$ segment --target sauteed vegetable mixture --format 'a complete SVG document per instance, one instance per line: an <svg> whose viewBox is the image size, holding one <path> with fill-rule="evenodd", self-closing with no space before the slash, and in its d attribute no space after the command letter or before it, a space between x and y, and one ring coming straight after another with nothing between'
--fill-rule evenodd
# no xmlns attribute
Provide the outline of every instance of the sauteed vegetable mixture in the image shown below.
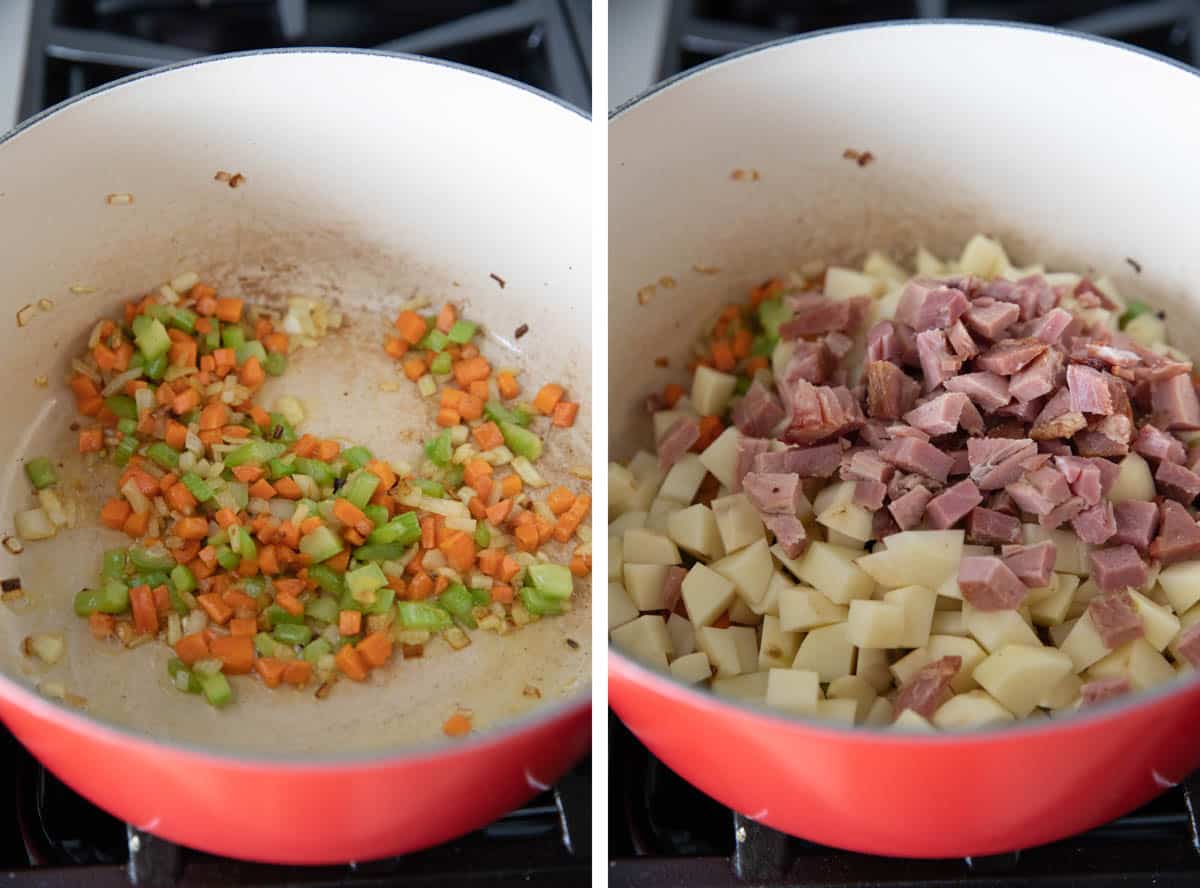
<svg viewBox="0 0 1200 888"><path fill-rule="evenodd" d="M438 636L455 649L469 646L471 631L507 632L571 609L575 579L591 571L588 486L550 488L536 467L549 429L572 426L579 408L556 383L545 384L526 405L516 371L496 373L477 343L479 328L446 303L434 317L402 310L383 346L438 409L419 467L391 465L368 450L298 430L305 416L299 400L284 396L270 412L255 400L267 377L286 374L289 355L341 324L341 317L315 301L292 299L285 317L219 293L188 273L155 293L126 304L121 318L98 322L69 382L79 414L78 449L87 459L110 460L122 469L114 494L100 510L104 525L129 535L131 545L106 551L95 585L77 592L73 607L99 642L133 646L156 639L174 649L166 668L175 687L222 707L235 696L230 676L255 674L268 687L317 685L322 698L340 676L360 683L394 659L416 657ZM40 505L16 515L17 532L24 540L50 539L69 519L53 463L40 457L24 464ZM62 656L62 642L49 635L28 646L45 660ZM446 733L464 733L452 718Z"/></svg>

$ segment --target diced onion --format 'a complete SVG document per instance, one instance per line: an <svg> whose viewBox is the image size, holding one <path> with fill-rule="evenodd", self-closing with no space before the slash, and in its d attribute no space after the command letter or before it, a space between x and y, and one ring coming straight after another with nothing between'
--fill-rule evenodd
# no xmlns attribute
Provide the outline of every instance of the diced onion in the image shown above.
<svg viewBox="0 0 1200 888"><path fill-rule="evenodd" d="M184 294L191 290L199 281L199 277L197 273L190 271L179 274L169 282L169 286L175 291L180 294Z"/></svg>
<svg viewBox="0 0 1200 888"><path fill-rule="evenodd" d="M39 503L51 522L58 527L66 526L68 522L67 516L60 499L56 492L51 487L38 491Z"/></svg>
<svg viewBox="0 0 1200 888"><path fill-rule="evenodd" d="M151 508L150 503L146 496L140 490L135 480L131 478L121 487L121 493L129 501L134 513L148 512Z"/></svg>
<svg viewBox="0 0 1200 888"><path fill-rule="evenodd" d="M23 647L27 656L35 656L51 666L57 663L62 657L65 652L65 639L63 633L39 633L28 637L24 640Z"/></svg>
<svg viewBox="0 0 1200 888"><path fill-rule="evenodd" d="M58 531L42 507L28 510L17 512L13 518L18 535L25 541L31 541L52 538Z"/></svg>
<svg viewBox="0 0 1200 888"><path fill-rule="evenodd" d="M203 610L198 609L190 611L182 621L182 630L185 635L193 634L204 630L208 624L208 619L206 614Z"/></svg>
<svg viewBox="0 0 1200 888"><path fill-rule="evenodd" d="M533 465L527 458L518 456L512 462L512 467L525 484L534 488L541 488L548 484Z"/></svg>
<svg viewBox="0 0 1200 888"><path fill-rule="evenodd" d="M148 387L138 388L134 395L136 406L139 416L145 411L154 409L155 405L155 395L153 390Z"/></svg>

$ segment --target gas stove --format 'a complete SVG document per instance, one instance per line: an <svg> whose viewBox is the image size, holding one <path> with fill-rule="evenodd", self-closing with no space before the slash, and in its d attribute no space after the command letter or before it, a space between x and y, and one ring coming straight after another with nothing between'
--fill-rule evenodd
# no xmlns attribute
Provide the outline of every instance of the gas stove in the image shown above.
<svg viewBox="0 0 1200 888"><path fill-rule="evenodd" d="M19 109L21 119L82 92L134 72L218 53L295 46L333 46L367 48L428 55L462 63L511 78L552 94L585 111L590 109L590 0L236 0L36 0L33 10Z"/></svg>

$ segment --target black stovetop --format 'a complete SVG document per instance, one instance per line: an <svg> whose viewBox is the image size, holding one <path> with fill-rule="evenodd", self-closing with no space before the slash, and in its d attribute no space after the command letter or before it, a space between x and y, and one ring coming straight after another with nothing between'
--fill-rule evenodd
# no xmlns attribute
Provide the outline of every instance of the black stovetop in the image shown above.
<svg viewBox="0 0 1200 888"><path fill-rule="evenodd" d="M217 53L292 46L336 46L381 49L428 55L455 61L515 79L555 95L584 110L590 109L590 0L35 0L19 112L21 119L86 90L139 70Z"/></svg>
<svg viewBox="0 0 1200 888"><path fill-rule="evenodd" d="M1012 888L1016 886L1077 886L1081 888L1111 888L1150 884L1163 888L1200 885L1200 774L1135 813L1074 838L1014 854L961 860L910 860L878 857L846 852L783 835L735 813L690 786L647 751L613 715L609 719L609 826L610 886L713 888L720 886L806 886L810 888L945 888L956 884L977 888Z"/></svg>

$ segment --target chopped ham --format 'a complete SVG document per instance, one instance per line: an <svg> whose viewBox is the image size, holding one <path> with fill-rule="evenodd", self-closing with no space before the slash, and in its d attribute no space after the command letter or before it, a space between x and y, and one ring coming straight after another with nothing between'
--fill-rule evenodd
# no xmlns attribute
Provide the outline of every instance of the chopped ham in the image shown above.
<svg viewBox="0 0 1200 888"><path fill-rule="evenodd" d="M932 493L925 487L918 485L899 497L894 497L888 507L888 510L901 530L909 530L919 526L922 521L926 507L932 497Z"/></svg>
<svg viewBox="0 0 1200 888"><path fill-rule="evenodd" d="M746 474L756 469L758 458L770 450L770 441L763 438L751 438L740 434L736 442L736 451L735 470L731 489L733 493L741 492L743 480Z"/></svg>
<svg viewBox="0 0 1200 888"><path fill-rule="evenodd" d="M1106 375L1090 367L1080 364L1072 364L1067 368L1066 375L1067 383L1070 394L1070 409L1075 412L1108 415L1114 413L1114 405Z"/></svg>
<svg viewBox="0 0 1200 888"><path fill-rule="evenodd" d="M900 530L891 513L886 509L881 509L872 513L872 522L871 539L876 540L882 540Z"/></svg>
<svg viewBox="0 0 1200 888"><path fill-rule="evenodd" d="M1015 401L997 410L998 415L1012 417L1027 425L1033 422L1041 412L1046 400L1040 396L1026 402ZM1024 437L1024 429L1022 429L1022 437ZM1018 378L1014 375L1013 379Z"/></svg>
<svg viewBox="0 0 1200 888"><path fill-rule="evenodd" d="M1129 588L1141 589L1148 577L1147 566L1135 548L1129 545L1114 547L1092 551L1090 555L1091 577L1103 592L1114 592Z"/></svg>
<svg viewBox="0 0 1200 888"><path fill-rule="evenodd" d="M1069 499L1072 495L1069 485L1063 475L1053 468L1046 467L1030 472L1020 479L1004 487L1023 512L1038 516L1049 515L1055 508Z"/></svg>
<svg viewBox="0 0 1200 888"><path fill-rule="evenodd" d="M999 341L975 360L975 366L979 369L993 372L1003 376L1012 376L1047 350L1047 344L1032 338L1023 339L1007 339Z"/></svg>
<svg viewBox="0 0 1200 888"><path fill-rule="evenodd" d="M1021 462L1037 454L1036 444L1029 439L970 438L967 442L968 456L971 467L971 479L983 490L995 490L1003 488L1019 479L1024 472Z"/></svg>
<svg viewBox="0 0 1200 888"><path fill-rule="evenodd" d="M1143 552L1147 551L1154 537L1159 522L1159 509L1155 503L1143 501L1124 501L1114 505L1114 516L1117 530L1109 542L1119 545L1131 545Z"/></svg>
<svg viewBox="0 0 1200 888"><path fill-rule="evenodd" d="M1128 453L1128 444L1098 430L1089 429L1084 431L1077 432L1073 438L1077 452L1082 456L1111 458L1123 456Z"/></svg>
<svg viewBox="0 0 1200 888"><path fill-rule="evenodd" d="M907 709L927 718L933 715L949 693L949 685L962 666L962 658L954 654L926 664L907 682L901 687L894 702L894 709L897 716Z"/></svg>
<svg viewBox="0 0 1200 888"><path fill-rule="evenodd" d="M664 577L663 592L666 603L664 609L673 612L680 599L682 583L688 572L686 568L677 565L673 565L668 568Z"/></svg>
<svg viewBox="0 0 1200 888"><path fill-rule="evenodd" d="M870 417L882 419L898 419L911 408L920 391L920 385L895 364L887 361L875 361L867 365L866 373L867 391L867 412Z"/></svg>
<svg viewBox="0 0 1200 888"><path fill-rule="evenodd" d="M904 421L932 436L938 436L952 433L957 430L963 411L970 403L965 394L948 392L934 397L904 414Z"/></svg>
<svg viewBox="0 0 1200 888"><path fill-rule="evenodd" d="M1009 393L1018 401L1027 403L1050 393L1057 386L1062 366L1061 352L1051 349L1046 351L1017 373L1012 376L1009 382ZM1036 413L1027 420L1032 420Z"/></svg>
<svg viewBox="0 0 1200 888"><path fill-rule="evenodd" d="M963 448L956 450L948 451L954 462L949 473L951 477L968 475L970 471L969 455L967 449Z"/></svg>
<svg viewBox="0 0 1200 888"><path fill-rule="evenodd" d="M1123 589L1092 598L1086 610L1093 625L1107 648L1113 650L1144 635L1144 630L1141 619L1128 592Z"/></svg>
<svg viewBox="0 0 1200 888"><path fill-rule="evenodd" d="M879 450L880 456L886 461L905 471L917 473L933 479L944 484L947 480L949 471L953 464L953 458L927 442L913 437L905 437L893 438Z"/></svg>
<svg viewBox="0 0 1200 888"><path fill-rule="evenodd" d="M962 320L958 320L946 330L947 339L956 357L965 360L972 358L979 353L979 348L964 324Z"/></svg>
<svg viewBox="0 0 1200 888"><path fill-rule="evenodd" d="M1131 689L1130 679L1123 676L1113 676L1093 680L1083 684L1080 691L1083 705L1088 706L1097 705L1113 698L1129 693Z"/></svg>
<svg viewBox="0 0 1200 888"><path fill-rule="evenodd" d="M931 391L947 379L957 374L960 370L963 362L949 351L945 333L939 329L924 331L918 334L916 339L918 355L923 376L923 391Z"/></svg>
<svg viewBox="0 0 1200 888"><path fill-rule="evenodd" d="M964 293L956 288L949 287L939 281L918 278L909 282L902 293L895 314L896 321L907 325L919 332L934 329L943 330L955 323L968 308L969 304Z"/></svg>
<svg viewBox="0 0 1200 888"><path fill-rule="evenodd" d="M881 509L884 503L887 492L887 485L881 481L867 480L858 480L855 484L853 503L873 511Z"/></svg>
<svg viewBox="0 0 1200 888"><path fill-rule="evenodd" d="M777 542L789 558L796 558L803 554L808 542L804 526L796 515L781 514L769 514L762 516L764 524L774 535Z"/></svg>
<svg viewBox="0 0 1200 888"><path fill-rule="evenodd" d="M753 437L766 437L784 419L785 413L776 395L759 380L755 379L743 398L735 406L732 415L734 424L743 434Z"/></svg>
<svg viewBox="0 0 1200 888"><path fill-rule="evenodd" d="M822 341L837 360L844 358L853 349L854 341L851 337L843 333L835 331L825 336Z"/></svg>
<svg viewBox="0 0 1200 888"><path fill-rule="evenodd" d="M795 447L780 451L766 451L756 456L753 463L753 471L760 473L791 473L807 478L831 478L841 464L843 456L843 446L841 442L834 443L805 447Z"/></svg>
<svg viewBox="0 0 1200 888"><path fill-rule="evenodd" d="M1102 545L1110 540L1116 533L1117 527L1113 503L1105 501L1092 506L1079 513L1071 521L1072 528L1082 541L1090 545Z"/></svg>
<svg viewBox="0 0 1200 888"><path fill-rule="evenodd" d="M796 316L780 325L780 338L787 340L819 335L835 331L843 332L855 328L861 321L871 301L869 296L856 296L846 300L834 301L811 295L807 295L793 300Z"/></svg>
<svg viewBox="0 0 1200 888"><path fill-rule="evenodd" d="M1070 521L1087 508L1082 498L1077 496L1071 496L1062 503L1056 506L1047 514L1039 517L1039 525L1050 529L1054 529L1065 523Z"/></svg>
<svg viewBox="0 0 1200 888"><path fill-rule="evenodd" d="M1162 501L1161 507L1160 526L1158 534L1149 547L1150 556L1165 565L1193 558L1200 554L1200 528L1184 506L1174 500Z"/></svg>
<svg viewBox="0 0 1200 888"><path fill-rule="evenodd" d="M888 483L895 471L895 467L882 460L874 450L860 449L849 452L842 457L840 476L845 480L873 480Z"/></svg>
<svg viewBox="0 0 1200 888"><path fill-rule="evenodd" d="M1183 443L1173 435L1151 424L1145 424L1139 430L1133 444L1133 450L1141 455L1158 460L1181 464L1185 461L1186 455Z"/></svg>
<svg viewBox="0 0 1200 888"><path fill-rule="evenodd" d="M1017 577L1022 583L1031 588L1044 587L1048 585L1051 579L1056 560L1056 548L1050 540L1031 545L1003 545L1001 556L1004 563Z"/></svg>
<svg viewBox="0 0 1200 888"><path fill-rule="evenodd" d="M1189 374L1178 374L1169 378L1156 381L1151 384L1152 408L1163 419L1155 423L1167 431L1176 430L1192 430L1200 428L1200 404Z"/></svg>
<svg viewBox="0 0 1200 888"><path fill-rule="evenodd" d="M1029 335L1034 338L1053 346L1059 344L1064 333L1073 320L1071 313L1061 308L1055 307L1033 323Z"/></svg>
<svg viewBox="0 0 1200 888"><path fill-rule="evenodd" d="M1020 308L1014 303L992 301L988 304L981 304L982 300L977 300L967 311L964 318L967 325L974 331L989 340L997 340L1015 323L1019 320Z"/></svg>
<svg viewBox="0 0 1200 888"><path fill-rule="evenodd" d="M969 514L983 499L976 485L971 480L964 480L948 488L928 502L925 513L929 526L934 529L946 529L952 527Z"/></svg>
<svg viewBox="0 0 1200 888"><path fill-rule="evenodd" d="M796 514L805 500L799 474L770 474L751 472L744 477L742 484L744 492L759 512L765 514Z"/></svg>
<svg viewBox="0 0 1200 888"><path fill-rule="evenodd" d="M968 556L961 559L958 575L958 584L964 598L979 610L1015 610L1026 597L1028 590L1016 575L998 556Z"/></svg>
<svg viewBox="0 0 1200 888"><path fill-rule="evenodd" d="M1186 505L1191 503L1200 493L1200 475L1181 465L1163 460L1159 465L1154 477L1159 492L1174 499L1178 500Z"/></svg>
<svg viewBox="0 0 1200 888"><path fill-rule="evenodd" d="M971 511L967 518L966 531L967 538L971 543L991 545L1016 543L1020 539L1021 529L1020 521L1014 516L989 508L977 507Z"/></svg>
<svg viewBox="0 0 1200 888"><path fill-rule="evenodd" d="M884 361L899 364L903 361L904 349L898 336L896 326L891 320L885 320L877 323L868 331L866 360L869 362Z"/></svg>
<svg viewBox="0 0 1200 888"><path fill-rule="evenodd" d="M1062 388L1051 397L1034 421L1033 426L1030 430L1030 437L1036 440L1050 440L1060 438L1069 438L1086 427L1086 420L1082 413L1070 410L1070 393L1066 388Z"/></svg>
<svg viewBox="0 0 1200 888"><path fill-rule="evenodd" d="M948 391L965 393L982 411L990 413L1008 404L1012 399L1009 389L1009 381L1003 377L991 372L984 371L959 375L945 380L944 385Z"/></svg>
<svg viewBox="0 0 1200 888"><path fill-rule="evenodd" d="M798 380L791 392L792 419L790 425L783 435L784 439L790 443L810 443L844 434L861 426L864 420L860 407L849 390L843 387L814 386L803 380Z"/></svg>
<svg viewBox="0 0 1200 888"><path fill-rule="evenodd" d="M681 417L671 426L658 445L659 466L663 470L669 470L700 438L699 421L693 417Z"/></svg>
<svg viewBox="0 0 1200 888"><path fill-rule="evenodd" d="M782 378L777 377L777 386L786 399L798 380L803 380L819 386L829 381L837 367L836 359L823 341L814 342L798 341L784 369Z"/></svg>
<svg viewBox="0 0 1200 888"><path fill-rule="evenodd" d="M1182 631L1176 639L1176 650L1180 656L1194 667L1200 668L1200 623L1196 623Z"/></svg>

